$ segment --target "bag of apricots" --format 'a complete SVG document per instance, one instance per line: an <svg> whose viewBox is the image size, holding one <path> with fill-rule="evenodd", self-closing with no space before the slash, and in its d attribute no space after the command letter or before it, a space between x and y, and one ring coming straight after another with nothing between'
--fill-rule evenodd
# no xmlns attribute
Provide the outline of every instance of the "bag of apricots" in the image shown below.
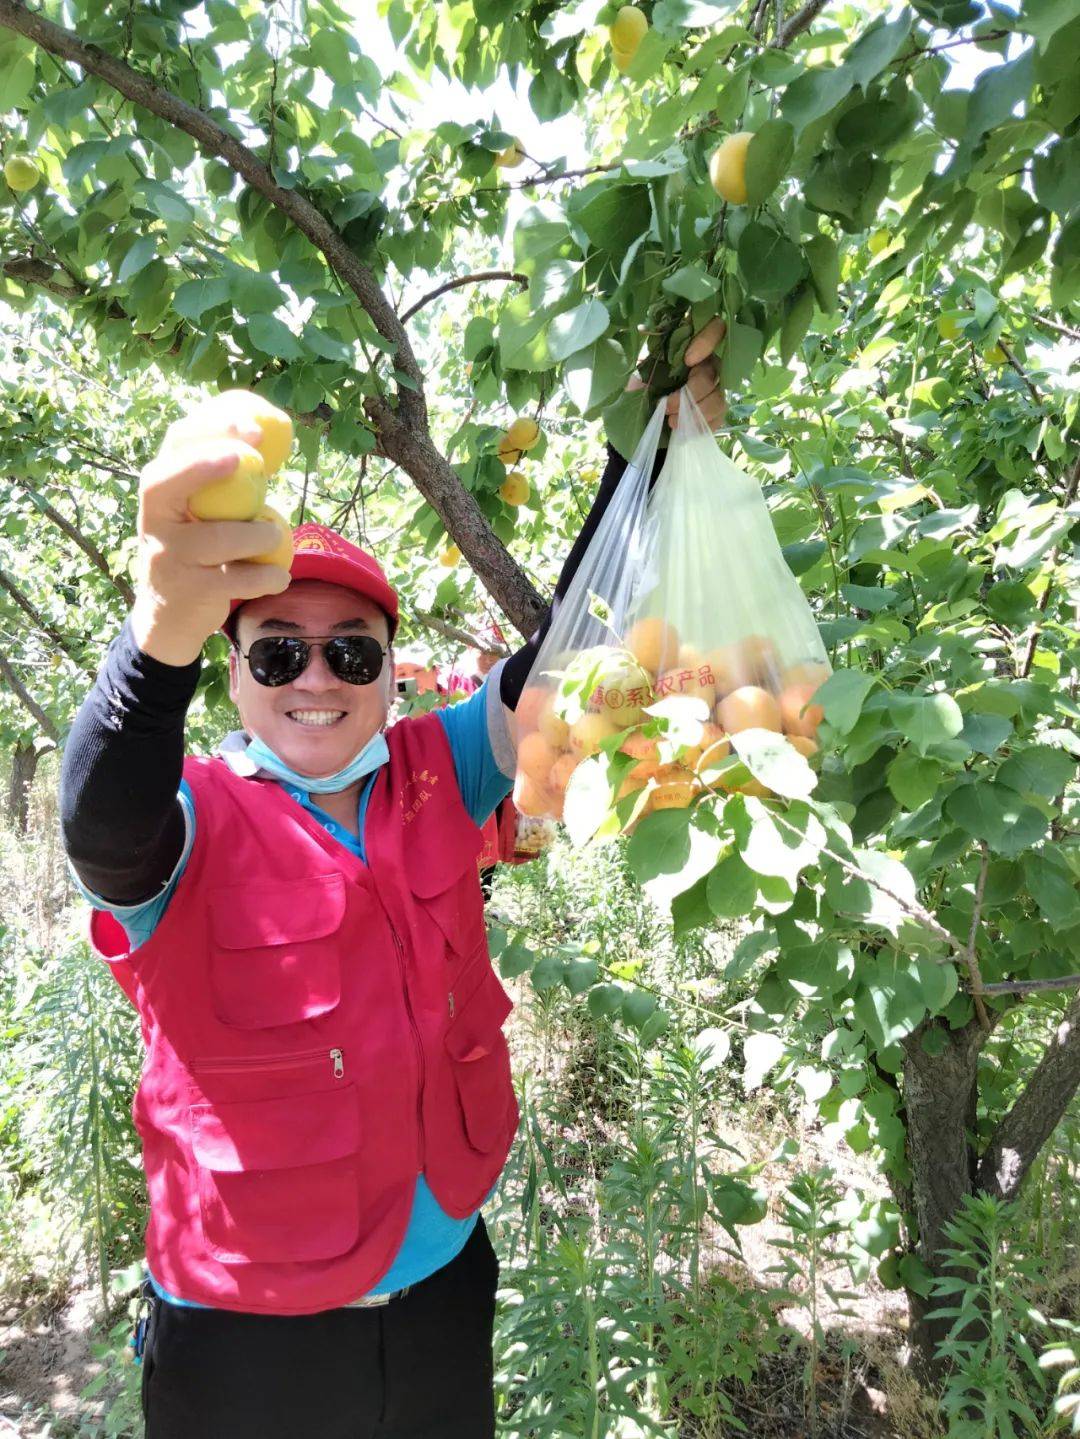
<svg viewBox="0 0 1080 1439"><path fill-rule="evenodd" d="M513 801L522 814L568 819L575 795L587 801L590 834L630 829L648 811L686 807L708 792L770 793L735 754L729 737L748 728L779 733L808 758L814 754L821 709L811 701L831 668L808 601L785 563L760 486L724 454L686 388L662 471L648 492L665 417L665 400L661 398L543 641L516 709L517 767ZM598 794L605 819L596 824Z"/></svg>

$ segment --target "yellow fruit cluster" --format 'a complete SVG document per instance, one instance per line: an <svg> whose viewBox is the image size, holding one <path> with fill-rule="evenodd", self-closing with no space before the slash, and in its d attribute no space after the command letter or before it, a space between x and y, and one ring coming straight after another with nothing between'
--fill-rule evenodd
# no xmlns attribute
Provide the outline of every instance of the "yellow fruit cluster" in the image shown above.
<svg viewBox="0 0 1080 1439"><path fill-rule="evenodd" d="M262 434L255 447L234 440L239 459L230 475L200 488L187 502L191 515L200 520L251 520L268 521L278 526L279 536L272 548L251 558L251 562L274 564L289 570L293 556L292 531L287 519L265 501L267 479L282 466L291 448L293 437L292 421L287 414L260 397L243 390L231 390L219 395L204 408L205 422L199 415L197 425L182 430L183 441L228 433L225 422L241 419L257 424Z"/></svg>
<svg viewBox="0 0 1080 1439"><path fill-rule="evenodd" d="M612 61L619 73L626 73L636 55L642 41L649 28L649 22L643 11L635 5L627 4L620 8L614 21L609 28Z"/></svg>
<svg viewBox="0 0 1080 1439"><path fill-rule="evenodd" d="M527 477L516 467L524 455L538 444L541 437L540 424L534 419L519 415L500 437L497 450L498 457L507 468L508 473L498 492L503 501L513 507L521 506L529 499L531 488Z"/></svg>
<svg viewBox="0 0 1080 1439"><path fill-rule="evenodd" d="M828 666L815 662L781 667L773 643L758 634L703 654L682 642L674 626L659 617L639 619L628 631L622 647L599 646L578 655L566 670L561 690L535 684L526 688L517 705L518 768L513 800L524 814L561 817L567 784L576 766L614 736L626 733L618 748L637 762L624 777L618 800L648 790L643 811L688 807L698 795L714 789L763 796L770 792L731 756L730 735L751 727L781 732L807 758L817 751L816 734L823 710L809 701L828 675ZM697 744L681 749L676 761L662 761L658 742L641 732L646 706L670 694L703 700L709 712ZM586 682L591 688L580 714L564 698L570 681Z"/></svg>

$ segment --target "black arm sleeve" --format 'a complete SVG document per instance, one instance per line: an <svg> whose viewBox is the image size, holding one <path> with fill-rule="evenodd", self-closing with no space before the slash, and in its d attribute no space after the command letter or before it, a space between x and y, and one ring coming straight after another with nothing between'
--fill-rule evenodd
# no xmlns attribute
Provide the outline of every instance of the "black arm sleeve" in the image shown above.
<svg viewBox="0 0 1080 1439"><path fill-rule="evenodd" d="M500 695L502 701L511 711L515 708L541 644L579 566L581 561L629 463L608 443L607 464L592 506L565 561L555 588L552 602L539 627L526 643L506 660L501 672ZM661 446L658 450L649 486L651 490L667 457L667 449Z"/></svg>
<svg viewBox="0 0 1080 1439"><path fill-rule="evenodd" d="M79 878L93 893L118 904L137 903L154 897L163 887L182 854L185 832L183 812L177 796L182 775L185 719L201 670L201 658L184 667L164 664L138 649L128 617L109 649L94 684L77 713L62 755L60 786L60 820L64 849Z"/></svg>

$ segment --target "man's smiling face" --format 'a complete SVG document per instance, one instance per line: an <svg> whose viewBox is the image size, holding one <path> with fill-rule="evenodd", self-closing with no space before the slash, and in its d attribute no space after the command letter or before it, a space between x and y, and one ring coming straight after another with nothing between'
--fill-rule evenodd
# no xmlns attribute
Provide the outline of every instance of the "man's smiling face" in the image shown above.
<svg viewBox="0 0 1080 1439"><path fill-rule="evenodd" d="M339 679L328 666L321 645L312 651L308 666L293 682L273 688L259 684L251 674L246 658L239 659L235 649L230 650L230 697L238 708L243 729L262 740L285 764L303 776L323 778L345 767L386 722L394 679L392 657L387 653L379 676L369 685L353 685ZM245 656L253 640L268 636L293 635L310 639L346 635L373 635L385 647L389 637L389 619L374 601L344 587L319 580L295 580L285 592L245 602L238 614L236 637Z"/></svg>

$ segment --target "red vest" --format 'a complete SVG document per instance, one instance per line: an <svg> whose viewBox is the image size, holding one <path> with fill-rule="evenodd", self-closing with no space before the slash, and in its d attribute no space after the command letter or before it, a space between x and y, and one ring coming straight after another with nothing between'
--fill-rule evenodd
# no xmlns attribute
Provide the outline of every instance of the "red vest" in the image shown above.
<svg viewBox="0 0 1080 1439"><path fill-rule="evenodd" d="M91 941L139 1012L147 1054L132 1113L142 1140L150 1206L146 1258L157 1281L180 1298L238 1310L297 1315L339 1306L371 1290L391 1266L405 1233L420 1171L447 1214L462 1219L477 1209L503 1168L520 1118L502 1026L513 1005L489 960L476 862L481 834L463 806L444 729L434 714L399 722L387 734L391 759L375 777L364 829L367 866L343 847L276 782L237 777L222 759L190 758L183 764L198 816L194 849L162 919L149 941L132 952L115 917L97 909L91 916Z"/></svg>

